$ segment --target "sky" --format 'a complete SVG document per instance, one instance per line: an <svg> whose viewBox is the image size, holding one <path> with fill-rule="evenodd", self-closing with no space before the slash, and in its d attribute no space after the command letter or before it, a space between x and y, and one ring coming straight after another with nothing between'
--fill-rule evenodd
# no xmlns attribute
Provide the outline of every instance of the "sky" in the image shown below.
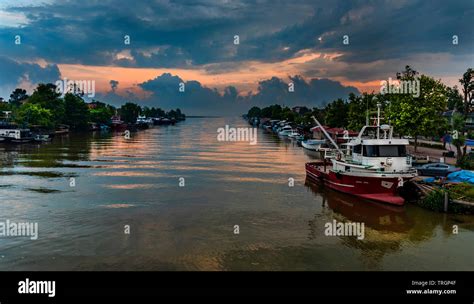
<svg viewBox="0 0 474 304"><path fill-rule="evenodd" d="M358 1L334 0L330 1L304 0L285 1L277 0L80 0L0 0L0 96L7 99L15 87L22 87L31 92L38 83L55 82L61 79L95 81L95 99L117 105L130 101L149 106L157 106L167 109L179 107L188 115L241 113L253 105L264 106L271 104L321 106L337 98L347 98L348 93L379 92L381 80L387 80L408 65L421 73L440 79L449 86L459 85L458 80L474 62L474 0L438 0ZM289 83L295 89L289 92Z"/></svg>

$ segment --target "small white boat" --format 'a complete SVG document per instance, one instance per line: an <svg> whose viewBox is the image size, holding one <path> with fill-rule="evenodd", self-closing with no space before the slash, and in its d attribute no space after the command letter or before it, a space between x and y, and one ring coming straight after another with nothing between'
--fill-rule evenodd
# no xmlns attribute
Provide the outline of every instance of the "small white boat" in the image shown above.
<svg viewBox="0 0 474 304"><path fill-rule="evenodd" d="M289 136L293 131L292 127L287 125L288 126L285 126L277 133L281 136Z"/></svg>
<svg viewBox="0 0 474 304"><path fill-rule="evenodd" d="M300 134L296 131L293 130L288 136L288 137L292 138L296 138L300 136Z"/></svg>
<svg viewBox="0 0 474 304"><path fill-rule="evenodd" d="M1 142L16 143L27 143L33 140L33 138L29 129L0 129L0 134Z"/></svg>
<svg viewBox="0 0 474 304"><path fill-rule="evenodd" d="M139 128L148 128L152 126L153 126L154 123L152 119L145 116L138 116L136 122L136 123Z"/></svg>
<svg viewBox="0 0 474 304"><path fill-rule="evenodd" d="M34 137L34 141L37 142L48 142L52 141L52 137L48 134L36 134Z"/></svg>
<svg viewBox="0 0 474 304"><path fill-rule="evenodd" d="M301 144L303 147L309 150L314 151L318 151L321 146L321 145L325 143L325 140L321 140L309 139L311 140L302 141Z"/></svg>

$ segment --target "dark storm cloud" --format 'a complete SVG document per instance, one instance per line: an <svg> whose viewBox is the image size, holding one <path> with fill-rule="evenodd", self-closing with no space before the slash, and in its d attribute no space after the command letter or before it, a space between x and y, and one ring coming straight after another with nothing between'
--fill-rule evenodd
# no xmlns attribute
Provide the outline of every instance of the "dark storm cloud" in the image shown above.
<svg viewBox="0 0 474 304"><path fill-rule="evenodd" d="M35 84L41 82L47 83L48 82L54 82L60 79L61 75L57 65L47 65L43 67L34 63L21 63L5 57L0 56L0 97L3 97L7 99L12 90L22 84Z"/></svg>
<svg viewBox="0 0 474 304"><path fill-rule="evenodd" d="M25 14L29 20L29 24L19 29L6 28L0 30L1 44L6 47L10 55L27 57L33 55L56 62L69 63L80 63L92 65L104 65L117 64L127 66L167 67L180 66L186 62L200 64L229 59L234 57L235 48L233 38L235 34L240 34L243 38L279 29L293 23L292 19L307 15L303 5L294 5L284 2L274 4L270 1L257 5L247 1L180 1L176 2L158 1L130 1L86 1L58 1L50 5L27 7L9 8L12 12ZM18 34L23 36L25 47L14 51L12 47L12 37ZM133 60L123 59L117 60L116 54L124 50L129 50L137 57ZM130 35L131 45L124 45L124 35ZM271 6L285 8L284 11L272 10ZM271 19L277 17L279 21L274 26Z"/></svg>
<svg viewBox="0 0 474 304"><path fill-rule="evenodd" d="M116 90L119 84L119 81L114 80L110 80L109 83L111 87L111 90L114 91Z"/></svg>
<svg viewBox="0 0 474 304"><path fill-rule="evenodd" d="M138 85L142 89L151 93L147 99L142 100L142 104L158 106L166 109L175 108L179 108L183 110L187 113L221 115L223 114L236 113L241 110L238 100L237 91L234 87L226 87L225 94L221 95L217 90L202 86L200 82L194 80L188 81L184 81L178 76L174 76L169 73L165 73L161 75ZM180 91L180 88L184 89Z"/></svg>
<svg viewBox="0 0 474 304"><path fill-rule="evenodd" d="M473 14L474 1L455 0L447 2L439 0L421 1L285 1L147 1L105 1L86 0L82 1L58 1L50 5L10 8L12 12L25 14L29 20L28 24L19 29L6 28L0 29L0 45L8 55L26 58L37 57L60 63L79 63L91 65L112 65L150 67L178 67L231 61L235 62L248 60L275 61L290 58L303 49L330 52L345 52L344 56L337 59L347 62L366 62L426 52L450 52L454 54L472 53L473 42L470 18ZM23 35L24 47L13 47L13 37L17 34ZM117 58L117 53L128 50L133 58ZM456 48L450 43L453 35L459 35L460 43ZM342 45L342 35L350 35L350 45ZM240 35L240 46L233 45L233 35ZM131 45L123 45L124 35L130 35Z"/></svg>
<svg viewBox="0 0 474 304"><path fill-rule="evenodd" d="M98 94L97 98L119 105L127 101L133 101L148 106L157 106L165 109L178 108L182 109L185 113L197 115L226 115L246 112L251 106L255 105L263 107L274 104L279 104L292 107L297 105L316 106L322 106L331 101L338 98L345 98L351 92L359 94L357 88L344 86L339 82L326 79L313 79L306 81L298 75L285 80L275 77L261 81L255 94L239 95L237 88L230 86L226 87L222 93L217 90L203 86L200 82L194 80L190 81L185 81L178 76L169 73L165 73L155 78L137 85L142 89L150 93L149 97L142 99L131 93L126 96L120 96L114 90L104 95ZM289 82L294 83L294 92L289 91ZM180 84L184 84L184 92L180 91Z"/></svg>
<svg viewBox="0 0 474 304"><path fill-rule="evenodd" d="M46 82L55 81L59 79L60 73L57 65L47 65L44 67L34 63L20 63L5 57L0 56L0 84L18 84L19 82L26 81L33 83L42 82L40 81Z"/></svg>
<svg viewBox="0 0 474 304"><path fill-rule="evenodd" d="M322 0L281 1L269 0L183 0L179 1L119 0L51 0L49 4L8 8L9 13L25 15L25 21L21 27L0 27L1 66L5 66L0 75L0 91L26 79L31 82L45 82L59 78L59 69L55 64L43 68L36 64L25 63L42 59L57 64L78 64L104 66L201 69L210 74L233 73L245 67L247 72L253 70L252 62L278 62L275 66L290 67L280 62L299 56L303 53L343 54L333 60L323 56L304 62L291 62L291 74L303 75L307 80L296 76L289 79L272 78L260 82L257 91L245 96L234 87L225 88L223 94L196 81L185 82L186 92L178 92L179 77L166 74L138 85L152 95L145 101L168 108L183 107L192 111L227 112L240 110L254 103L262 106L275 103L290 105L321 105L333 99L346 96L348 92L357 92L356 88L344 86L333 78L366 82L391 76L408 64L421 72L427 71L449 76L460 75L473 61L474 38L471 18L474 13L474 2L461 0L368 1ZM140 99L130 90L124 98L111 81L112 90L104 95L114 103ZM295 82L295 92L289 94L287 86L289 81ZM459 36L459 45L452 45L452 35ZM14 45L15 35L20 35L22 44ZM349 35L349 45L343 45L343 35ZM239 35L240 44L234 45L234 35ZM125 35L130 35L130 45L125 44Z"/></svg>
<svg viewBox="0 0 474 304"><path fill-rule="evenodd" d="M360 94L357 88L349 86L344 86L339 82L328 79L311 79L307 82L300 76L289 77L289 82L276 77L259 82L258 93L249 97L250 104L265 106L277 103L289 106L305 105L310 106L322 106L329 102L338 98L345 98L350 93ZM290 92L288 83L294 83L294 91Z"/></svg>

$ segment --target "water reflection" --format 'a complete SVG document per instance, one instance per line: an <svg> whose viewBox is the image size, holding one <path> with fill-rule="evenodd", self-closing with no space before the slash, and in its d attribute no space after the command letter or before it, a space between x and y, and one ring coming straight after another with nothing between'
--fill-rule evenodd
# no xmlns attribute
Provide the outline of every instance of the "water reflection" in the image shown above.
<svg viewBox="0 0 474 304"><path fill-rule="evenodd" d="M0 219L21 219L39 222L40 238L34 242L19 238L0 238L0 255L4 256L0 265L1 270L250 270L316 270L423 269L435 266L450 269L474 269L474 261L466 253L474 235L472 218L459 216L445 216L408 205L401 208L361 202L354 198L305 182L304 163L317 157L314 153L297 146L295 142L259 130L257 146L243 142L217 142L217 128L229 125L236 127L249 126L239 118L216 118L211 119L190 119L175 126L159 127L135 133L129 141L119 134L103 133L72 134L55 138L53 142L40 145L0 145ZM366 238L361 241L347 237L328 238L324 234L324 223L334 220L364 222L366 226ZM459 224L461 233L455 237L449 232L452 224ZM123 234L123 225L132 225L132 235ZM235 235L232 229L236 224L240 226L240 235ZM288 185L288 178L296 180L293 188ZM180 178L185 178L185 187L179 187ZM75 177L75 187L70 186L70 177ZM449 263L442 263L444 257L449 257Z"/></svg>
<svg viewBox="0 0 474 304"><path fill-rule="evenodd" d="M365 223L365 226L377 230L383 230L397 232L408 232L413 226L413 221L408 217L404 208L365 201L352 196L337 192L315 183L309 179L306 179L305 184L313 193L322 197L322 205L328 207L334 212L340 215L346 220L353 222L358 222Z"/></svg>

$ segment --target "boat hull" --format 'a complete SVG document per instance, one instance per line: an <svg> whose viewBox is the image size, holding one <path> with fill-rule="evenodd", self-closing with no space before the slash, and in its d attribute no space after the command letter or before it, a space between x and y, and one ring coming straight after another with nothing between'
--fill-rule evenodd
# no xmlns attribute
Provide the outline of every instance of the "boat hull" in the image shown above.
<svg viewBox="0 0 474 304"><path fill-rule="evenodd" d="M128 125L124 123L120 123L122 124L112 124L110 127L111 130L115 132L122 132L126 130L127 130Z"/></svg>
<svg viewBox="0 0 474 304"><path fill-rule="evenodd" d="M331 170L324 169L324 162L314 162L312 163L306 163L306 172L308 177L334 190L356 196L361 198L367 200L401 206L404 205L405 201L398 193L398 189L400 181L399 177L385 176L360 176L341 173L337 173ZM331 164L327 164L327 168L331 166Z"/></svg>
<svg viewBox="0 0 474 304"><path fill-rule="evenodd" d="M0 143L18 144L31 143L34 139L29 137L27 138L16 139L16 138L1 137L0 139Z"/></svg>
<svg viewBox="0 0 474 304"><path fill-rule="evenodd" d="M302 140L301 144L303 148L313 151L317 151L321 146L321 144L313 144L303 141Z"/></svg>

